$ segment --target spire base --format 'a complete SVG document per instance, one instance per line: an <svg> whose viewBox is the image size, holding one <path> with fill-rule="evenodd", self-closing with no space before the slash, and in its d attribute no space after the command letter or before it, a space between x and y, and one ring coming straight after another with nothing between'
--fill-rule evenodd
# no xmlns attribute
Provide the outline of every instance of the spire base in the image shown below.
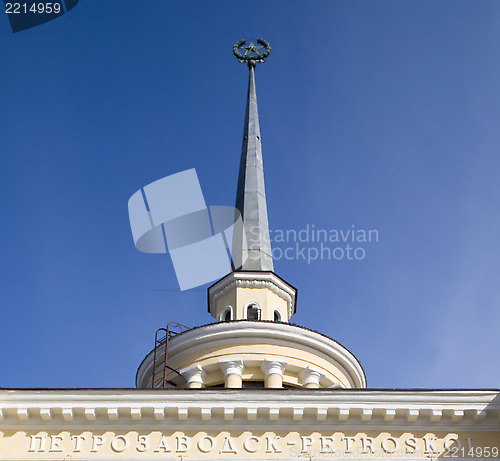
<svg viewBox="0 0 500 461"><path fill-rule="evenodd" d="M217 321L240 320L262 320L282 322L288 322L296 310L297 289L292 286L271 271L234 271L208 288L208 311ZM228 308L230 313L228 316Z"/></svg>

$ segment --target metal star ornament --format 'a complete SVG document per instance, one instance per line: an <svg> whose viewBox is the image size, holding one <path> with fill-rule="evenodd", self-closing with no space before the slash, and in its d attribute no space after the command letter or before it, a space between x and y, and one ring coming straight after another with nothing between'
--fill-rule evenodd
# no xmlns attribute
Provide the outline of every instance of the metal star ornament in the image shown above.
<svg viewBox="0 0 500 461"><path fill-rule="evenodd" d="M269 55L271 50L271 48L268 42L261 38L256 40L257 44L256 46L252 40L249 45L245 46L247 42L245 39L243 39L235 43L233 47L233 53L239 61L247 63L249 67L254 68L258 62L264 62Z"/></svg>
<svg viewBox="0 0 500 461"><path fill-rule="evenodd" d="M263 48L263 46L255 46L253 42L250 42L250 45L246 47L243 48L247 51L245 51L245 55L252 54L256 54L254 55L260 56L259 50Z"/></svg>

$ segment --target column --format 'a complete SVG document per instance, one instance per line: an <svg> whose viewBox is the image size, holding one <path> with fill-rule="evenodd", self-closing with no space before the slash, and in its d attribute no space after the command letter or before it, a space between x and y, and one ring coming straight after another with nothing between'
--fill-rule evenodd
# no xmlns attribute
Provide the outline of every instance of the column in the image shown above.
<svg viewBox="0 0 500 461"><path fill-rule="evenodd" d="M242 388L242 374L244 367L243 361L240 359L224 359L219 362L224 375L225 383L225 388Z"/></svg>
<svg viewBox="0 0 500 461"><path fill-rule="evenodd" d="M195 364L180 371L181 375L186 379L188 388L192 389L197 388L202 388L204 384L204 380L206 376L206 373L199 364Z"/></svg>
<svg viewBox="0 0 500 461"><path fill-rule="evenodd" d="M270 388L283 388L283 374L285 369L286 363L285 361L272 359L265 359L261 367L265 374L265 387Z"/></svg>
<svg viewBox="0 0 500 461"><path fill-rule="evenodd" d="M303 369L299 375L301 382L303 387L308 388L320 388L320 380L323 374L318 370L311 367L306 367L308 368Z"/></svg>

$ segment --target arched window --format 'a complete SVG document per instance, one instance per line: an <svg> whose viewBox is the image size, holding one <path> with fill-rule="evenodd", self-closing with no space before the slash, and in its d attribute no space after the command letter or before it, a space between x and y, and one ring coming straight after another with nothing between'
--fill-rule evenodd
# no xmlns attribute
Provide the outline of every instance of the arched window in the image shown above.
<svg viewBox="0 0 500 461"><path fill-rule="evenodd" d="M247 319L250 320L260 320L261 318L261 309L258 303L250 303L247 307Z"/></svg>
<svg viewBox="0 0 500 461"><path fill-rule="evenodd" d="M232 308L231 306L227 306L227 307L223 309L220 315L220 321L231 321L232 319Z"/></svg>
<svg viewBox="0 0 500 461"><path fill-rule="evenodd" d="M281 316L280 312L276 309L274 311L274 321L279 322L281 321Z"/></svg>

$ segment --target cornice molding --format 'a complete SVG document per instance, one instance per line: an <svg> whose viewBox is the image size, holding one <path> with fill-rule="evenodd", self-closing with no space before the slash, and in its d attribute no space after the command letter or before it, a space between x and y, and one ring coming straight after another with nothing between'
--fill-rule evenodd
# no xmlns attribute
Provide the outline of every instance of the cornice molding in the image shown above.
<svg viewBox="0 0 500 461"><path fill-rule="evenodd" d="M441 430L500 431L500 391L431 391L296 390L225 390L177 390L161 391L149 390L0 390L0 406L3 428L55 428L68 427L79 428L128 427L197 428L202 421L204 426L219 429L227 428L227 415L231 413L231 428L257 427L263 424L272 425L274 429L289 428L292 423L295 428L323 427L327 429L341 423L343 428L355 430L384 429L427 430L436 432Z"/></svg>

